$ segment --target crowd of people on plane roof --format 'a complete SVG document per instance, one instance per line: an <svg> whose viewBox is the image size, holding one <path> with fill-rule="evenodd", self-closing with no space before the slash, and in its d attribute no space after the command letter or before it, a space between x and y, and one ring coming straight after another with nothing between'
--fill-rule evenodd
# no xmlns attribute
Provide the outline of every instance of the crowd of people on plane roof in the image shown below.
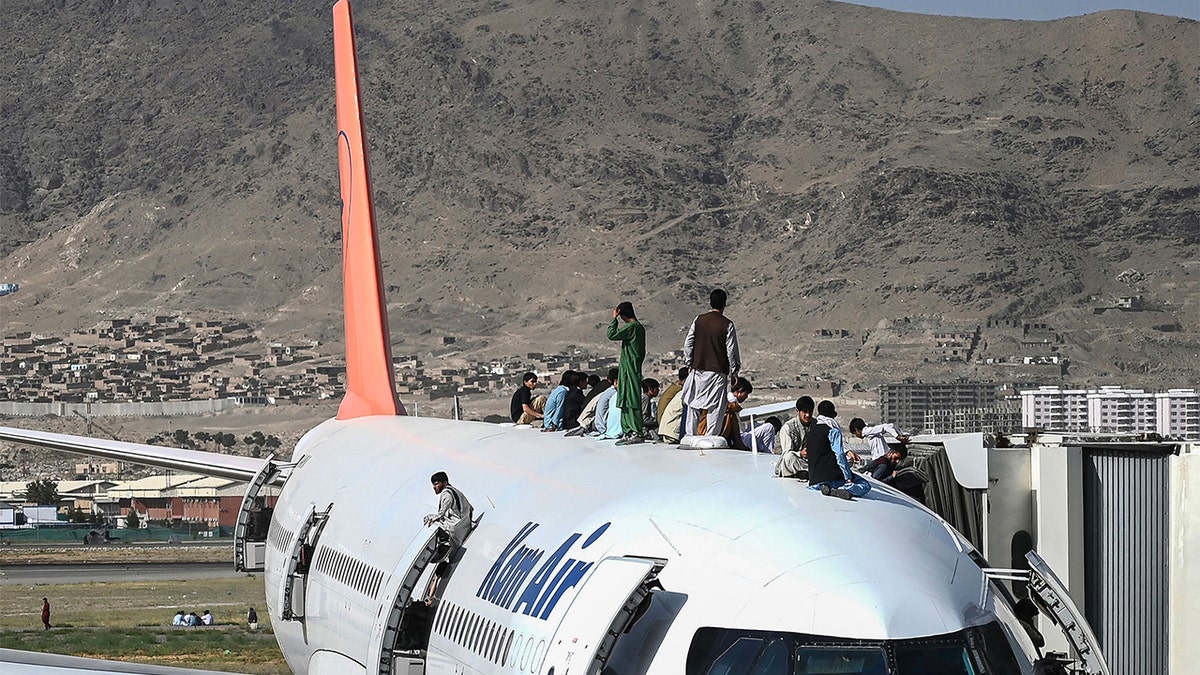
<svg viewBox="0 0 1200 675"><path fill-rule="evenodd" d="M630 302L621 302L614 310L606 333L609 340L621 343L619 367L610 369L606 378L568 369L548 395L534 395L540 380L534 372L526 372L511 399L510 418L517 425L541 426L541 432L616 440L616 446L658 441L675 445L690 437L707 447L725 446L745 450L755 449L779 455L774 475L786 478L807 478L812 489L845 499L864 496L871 486L851 465L858 464L866 474L915 496L924 480L918 472L911 486L904 479L908 437L891 424L868 426L858 417L849 424L851 434L866 441L872 452L868 459L845 447L834 403L825 399L818 405L808 395L796 400L796 415L785 424L773 415L743 431L739 416L754 387L749 379L739 375L741 365L735 324L724 315L727 298L725 291L716 288L710 295L710 310L695 317L684 340L684 356L689 365L679 370L677 378L664 388L656 379L641 376L647 335ZM896 437L899 446L890 447L885 437Z"/></svg>

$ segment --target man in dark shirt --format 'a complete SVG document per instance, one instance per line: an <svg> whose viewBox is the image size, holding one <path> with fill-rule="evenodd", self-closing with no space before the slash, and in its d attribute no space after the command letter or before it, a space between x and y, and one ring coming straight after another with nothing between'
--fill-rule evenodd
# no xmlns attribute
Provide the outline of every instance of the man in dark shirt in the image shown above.
<svg viewBox="0 0 1200 675"><path fill-rule="evenodd" d="M817 407L818 416L806 438L810 488L820 490L822 494L847 499L864 496L870 489L870 484L852 471L843 444L842 432L838 424L834 419L837 414L833 401L825 400L819 403Z"/></svg>
<svg viewBox="0 0 1200 675"><path fill-rule="evenodd" d="M543 416L532 396L532 391L537 387L538 381L537 375L531 372L527 372L523 375L522 383L512 397L510 408L510 416L513 422L520 424L531 424L534 420L541 419ZM544 397L537 397L540 402L544 407Z"/></svg>
<svg viewBox="0 0 1200 675"><path fill-rule="evenodd" d="M575 375L575 381L568 390L566 399L563 405L562 423L561 428L565 430L573 429L579 426L579 417L586 403L586 397L584 391L588 386L588 374L578 371Z"/></svg>
<svg viewBox="0 0 1200 675"><path fill-rule="evenodd" d="M892 484L893 479L900 464L907 456L907 450L903 445L898 448L891 448L883 455L877 458L868 464L865 471L874 478L886 484Z"/></svg>

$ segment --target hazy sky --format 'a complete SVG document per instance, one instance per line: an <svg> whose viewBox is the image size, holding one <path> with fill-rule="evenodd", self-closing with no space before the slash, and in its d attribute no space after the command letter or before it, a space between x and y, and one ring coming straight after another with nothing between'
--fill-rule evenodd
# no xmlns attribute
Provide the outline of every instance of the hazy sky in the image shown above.
<svg viewBox="0 0 1200 675"><path fill-rule="evenodd" d="M1111 9L1127 9L1200 20L1200 0L955 0L840 0L846 2L908 12L969 17L1044 20L1081 15Z"/></svg>

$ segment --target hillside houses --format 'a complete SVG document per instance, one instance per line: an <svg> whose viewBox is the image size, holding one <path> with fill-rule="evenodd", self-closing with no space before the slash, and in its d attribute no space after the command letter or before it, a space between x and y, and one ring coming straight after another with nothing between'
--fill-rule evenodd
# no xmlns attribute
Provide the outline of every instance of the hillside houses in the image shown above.
<svg viewBox="0 0 1200 675"><path fill-rule="evenodd" d="M263 375L266 369L297 365L316 357L315 344L268 346L264 354L249 326L241 322L201 321L189 322L162 315L149 321L136 323L128 319L110 319L87 331L78 331L65 338L36 336L27 332L3 337L0 353L0 400L31 402L153 402L261 396L291 398L316 395L316 374L299 378L293 373L281 375L278 384Z"/></svg>
<svg viewBox="0 0 1200 675"><path fill-rule="evenodd" d="M26 332L5 336L0 343L0 401L20 403L161 403L229 399L243 405L268 404L337 398L344 394L345 364L317 352L318 344L261 344L245 322L187 321L171 316L158 316L146 322L112 318L89 330L76 332L64 338L39 336ZM566 368L600 374L617 365L617 354L595 357L586 350L569 344L558 354L533 353L483 362L460 358L450 363L448 353L395 355L393 359L398 393L401 397L434 399L509 391L522 372L533 371L553 383ZM678 368L683 356L675 350L646 361L646 373ZM454 336L441 336L440 345L457 345ZM9 414L44 414L39 412L23 413L9 410Z"/></svg>

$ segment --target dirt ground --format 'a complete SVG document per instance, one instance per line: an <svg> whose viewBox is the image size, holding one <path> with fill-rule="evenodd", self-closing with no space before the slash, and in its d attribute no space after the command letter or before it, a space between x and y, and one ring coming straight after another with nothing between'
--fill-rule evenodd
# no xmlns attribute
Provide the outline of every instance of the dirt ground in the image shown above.
<svg viewBox="0 0 1200 675"><path fill-rule="evenodd" d="M118 545L96 546L69 545L55 546L40 545L36 546L12 545L0 547L0 565L80 564L97 563L207 563L230 562L233 558L232 543L196 545Z"/></svg>

